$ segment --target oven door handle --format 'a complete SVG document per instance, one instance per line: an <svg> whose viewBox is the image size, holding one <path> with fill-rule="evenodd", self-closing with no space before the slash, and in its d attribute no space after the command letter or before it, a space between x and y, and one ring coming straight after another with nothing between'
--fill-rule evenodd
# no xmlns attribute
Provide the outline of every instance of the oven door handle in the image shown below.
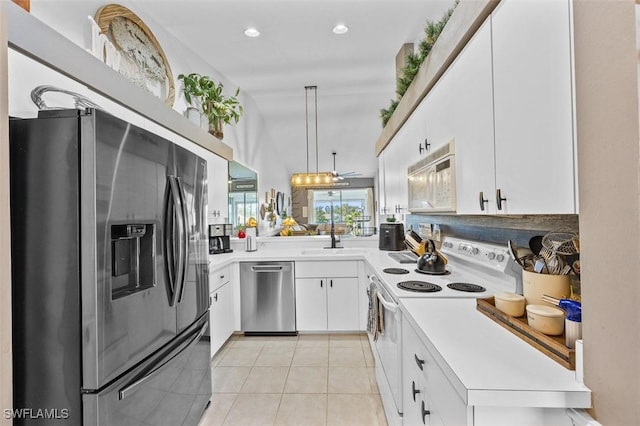
<svg viewBox="0 0 640 426"><path fill-rule="evenodd" d="M384 299L384 298L379 291L376 294L378 299L383 306L394 314L397 310L397 305Z"/></svg>

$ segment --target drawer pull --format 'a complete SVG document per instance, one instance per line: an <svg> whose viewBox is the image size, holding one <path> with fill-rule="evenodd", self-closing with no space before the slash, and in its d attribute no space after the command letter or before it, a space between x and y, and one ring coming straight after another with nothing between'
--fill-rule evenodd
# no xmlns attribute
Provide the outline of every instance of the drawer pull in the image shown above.
<svg viewBox="0 0 640 426"><path fill-rule="evenodd" d="M413 382L412 380L412 390L414 403L416 400L416 394L420 393L420 390L416 389L414 380Z"/></svg>
<svg viewBox="0 0 640 426"><path fill-rule="evenodd" d="M224 279L225 275L221 275L219 276L220 280Z"/></svg>
<svg viewBox="0 0 640 426"><path fill-rule="evenodd" d="M425 404L424 399L421 403L421 411L423 424L426 424L426 416L429 415L430 415L430 411L425 409Z"/></svg>
<svg viewBox="0 0 640 426"><path fill-rule="evenodd" d="M425 362L425 361L418 358L416 354L414 354L414 358L416 363L420 369L421 370L423 370L423 366Z"/></svg>

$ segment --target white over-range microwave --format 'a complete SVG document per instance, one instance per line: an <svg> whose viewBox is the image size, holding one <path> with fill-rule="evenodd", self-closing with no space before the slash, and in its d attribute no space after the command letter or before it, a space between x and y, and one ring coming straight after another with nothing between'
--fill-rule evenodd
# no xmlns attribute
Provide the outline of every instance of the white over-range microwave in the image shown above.
<svg viewBox="0 0 640 426"><path fill-rule="evenodd" d="M456 208L455 157L455 141L452 139L446 144L408 168L408 186L409 212L455 212Z"/></svg>

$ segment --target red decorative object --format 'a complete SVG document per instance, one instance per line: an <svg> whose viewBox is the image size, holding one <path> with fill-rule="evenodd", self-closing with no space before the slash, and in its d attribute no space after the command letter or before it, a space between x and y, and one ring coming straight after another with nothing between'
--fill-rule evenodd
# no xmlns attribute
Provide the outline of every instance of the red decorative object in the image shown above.
<svg viewBox="0 0 640 426"><path fill-rule="evenodd" d="M244 231L245 230L240 230L238 233L238 238L242 238L241 239L246 237L246 235Z"/></svg>

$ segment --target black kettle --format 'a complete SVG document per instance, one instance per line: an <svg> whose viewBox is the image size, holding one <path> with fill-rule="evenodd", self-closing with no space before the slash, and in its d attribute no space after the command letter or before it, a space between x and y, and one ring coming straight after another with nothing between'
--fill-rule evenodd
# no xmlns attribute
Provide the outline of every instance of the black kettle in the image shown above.
<svg viewBox="0 0 640 426"><path fill-rule="evenodd" d="M417 264L417 269L421 272L429 274L446 274L446 263L444 259L440 256L435 247L435 244L433 240L427 240L426 249L425 253L418 259Z"/></svg>

